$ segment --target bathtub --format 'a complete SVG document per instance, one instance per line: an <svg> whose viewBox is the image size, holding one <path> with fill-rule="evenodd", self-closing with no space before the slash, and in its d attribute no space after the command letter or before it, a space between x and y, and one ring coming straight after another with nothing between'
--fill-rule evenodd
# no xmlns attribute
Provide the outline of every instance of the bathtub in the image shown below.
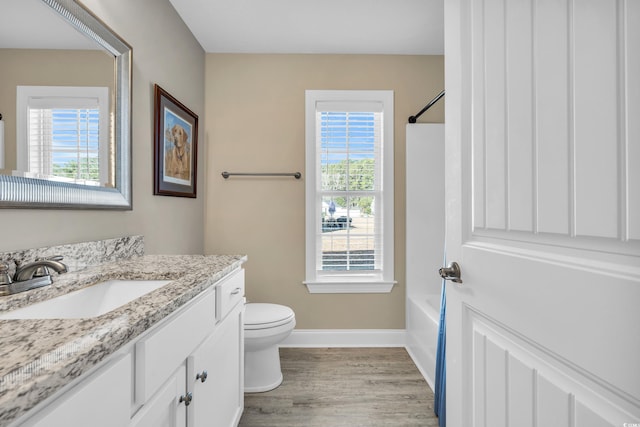
<svg viewBox="0 0 640 427"><path fill-rule="evenodd" d="M439 327L440 308L441 294L427 294L429 295L410 296L407 300L406 311L407 329L407 349L414 362L429 385L433 390L435 386L435 377L436 355Z"/></svg>

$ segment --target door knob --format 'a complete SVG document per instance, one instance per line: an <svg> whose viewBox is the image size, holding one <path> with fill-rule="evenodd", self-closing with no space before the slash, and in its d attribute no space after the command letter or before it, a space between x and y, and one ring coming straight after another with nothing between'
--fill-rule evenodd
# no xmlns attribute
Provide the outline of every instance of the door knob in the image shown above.
<svg viewBox="0 0 640 427"><path fill-rule="evenodd" d="M446 280L450 280L456 283L463 283L461 279L461 270L457 262L451 262L447 267L443 267L439 269L439 274L442 278Z"/></svg>

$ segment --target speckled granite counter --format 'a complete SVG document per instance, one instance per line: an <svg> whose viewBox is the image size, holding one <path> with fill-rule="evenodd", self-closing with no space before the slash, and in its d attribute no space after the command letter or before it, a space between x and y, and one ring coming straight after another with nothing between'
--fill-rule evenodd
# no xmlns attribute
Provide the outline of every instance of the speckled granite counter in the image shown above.
<svg viewBox="0 0 640 427"><path fill-rule="evenodd" d="M201 256L197 255L148 255L109 263L59 275L54 275L54 284L48 287L0 298L0 311L16 308L47 299L103 281L112 279L173 280L169 284L102 316L86 319L0 320L0 426L5 426L76 378L90 370L108 356L151 327L246 261L246 257L238 255Z"/></svg>

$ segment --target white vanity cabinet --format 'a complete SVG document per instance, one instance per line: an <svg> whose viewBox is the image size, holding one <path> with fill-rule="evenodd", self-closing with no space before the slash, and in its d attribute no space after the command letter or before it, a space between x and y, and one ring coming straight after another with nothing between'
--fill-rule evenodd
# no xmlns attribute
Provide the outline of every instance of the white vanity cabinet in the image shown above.
<svg viewBox="0 0 640 427"><path fill-rule="evenodd" d="M149 426L228 427L237 425L243 410L243 372L244 342L243 329L244 270L239 270L220 281L217 285L204 293L186 309L152 333L136 343L136 402L142 405L132 420L131 427L144 427Z"/></svg>
<svg viewBox="0 0 640 427"><path fill-rule="evenodd" d="M78 427L206 427L236 427L243 411L244 393L244 269L237 269L206 290L138 338L126 345L85 378L81 377L77 384L41 408L25 416L12 425L22 427L48 427L55 426Z"/></svg>

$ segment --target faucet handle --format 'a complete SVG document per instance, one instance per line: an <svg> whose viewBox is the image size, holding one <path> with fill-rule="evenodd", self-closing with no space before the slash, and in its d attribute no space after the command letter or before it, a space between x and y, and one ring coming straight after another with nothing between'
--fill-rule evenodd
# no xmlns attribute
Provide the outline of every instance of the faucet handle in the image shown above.
<svg viewBox="0 0 640 427"><path fill-rule="evenodd" d="M11 294L10 286L12 282L12 280L8 272L8 264L0 261L0 296L6 296Z"/></svg>
<svg viewBox="0 0 640 427"><path fill-rule="evenodd" d="M35 271L33 275L33 277L39 277L50 276L51 274L47 266L39 266ZM63 256L59 255L55 255L53 256L41 258L38 258L37 261L44 260L58 261L58 262L63 260Z"/></svg>
<svg viewBox="0 0 640 427"><path fill-rule="evenodd" d="M8 285L12 283L12 282L11 278L9 274L9 268L8 264L4 262L0 262L0 285Z"/></svg>

